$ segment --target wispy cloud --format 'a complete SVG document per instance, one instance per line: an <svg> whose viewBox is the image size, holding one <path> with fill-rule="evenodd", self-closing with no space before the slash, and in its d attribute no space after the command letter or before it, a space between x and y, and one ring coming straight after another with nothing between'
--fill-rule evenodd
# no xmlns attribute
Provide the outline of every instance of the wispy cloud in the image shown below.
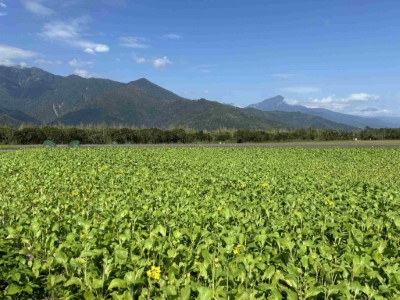
<svg viewBox="0 0 400 300"><path fill-rule="evenodd" d="M288 99L287 102L293 104L299 104L304 105L308 107L315 108L324 108L333 110L338 111L349 111L350 108L352 112L362 110L365 106L380 100L381 98L379 95L366 93L354 93L344 97L338 97L334 95L329 96L320 98L310 98L306 100L294 100Z"/></svg>
<svg viewBox="0 0 400 300"><path fill-rule="evenodd" d="M281 91L283 92L299 94L315 93L320 91L320 88L316 87L306 86L293 86L295 87L290 87L282 88Z"/></svg>
<svg viewBox="0 0 400 300"><path fill-rule="evenodd" d="M148 61L143 57L136 57L135 55L134 59L136 63L141 64L145 63Z"/></svg>
<svg viewBox="0 0 400 300"><path fill-rule="evenodd" d="M0 2L0 17L8 15L6 14L8 13L4 10L8 7L7 6L4 2Z"/></svg>
<svg viewBox="0 0 400 300"><path fill-rule="evenodd" d="M94 63L93 61L81 61L77 59L73 59L68 63L70 67L76 68L91 67L95 64Z"/></svg>
<svg viewBox="0 0 400 300"><path fill-rule="evenodd" d="M289 79L297 76L297 74L289 73L275 73L277 74L272 74L272 77L282 79Z"/></svg>
<svg viewBox="0 0 400 300"><path fill-rule="evenodd" d="M82 18L74 19L68 22L57 21L48 23L44 25L43 29L40 35L46 39L53 40L65 43L71 46L83 49L87 53L91 54L107 52L110 51L109 45L97 43L82 38L82 32L86 25L89 21L90 18L84 17Z"/></svg>
<svg viewBox="0 0 400 300"><path fill-rule="evenodd" d="M161 58L157 58L149 59L142 57L134 56L134 61L138 64L147 64L145 63L151 64L154 68L159 69L163 69L167 67L169 65L173 63L165 56Z"/></svg>
<svg viewBox="0 0 400 300"><path fill-rule="evenodd" d="M143 42L145 42L145 39L136 37L129 37L125 36L120 38L120 43L122 46L139 49L148 48L149 46Z"/></svg>
<svg viewBox="0 0 400 300"><path fill-rule="evenodd" d="M30 12L34 14L44 16L48 16L54 14L54 11L48 7L42 4L44 2L41 0L21 0L22 3L25 8L26 9Z"/></svg>
<svg viewBox="0 0 400 300"><path fill-rule="evenodd" d="M162 58L157 58L153 60L153 66L158 69L162 69L169 65L173 63L165 56Z"/></svg>
<svg viewBox="0 0 400 300"><path fill-rule="evenodd" d="M163 38L171 40L178 40L182 38L182 36L178 34L174 33L170 33L165 35L164 34Z"/></svg>
<svg viewBox="0 0 400 300"><path fill-rule="evenodd" d="M33 62L40 65L62 65L63 63L64 62L60 60L52 61L54 60L38 59Z"/></svg>
<svg viewBox="0 0 400 300"><path fill-rule="evenodd" d="M32 51L26 50L19 48L13 47L6 45L0 44L0 65L12 66L18 64L13 60L20 59L26 59L34 57L38 55L38 54Z"/></svg>
<svg viewBox="0 0 400 300"><path fill-rule="evenodd" d="M92 73L87 70L83 69L75 69L74 72L74 74L84 78L91 78L96 77L96 74Z"/></svg>
<svg viewBox="0 0 400 300"><path fill-rule="evenodd" d="M388 115L392 113L393 112L387 109L371 108L367 108L359 111L359 114L361 114L365 116L375 116Z"/></svg>

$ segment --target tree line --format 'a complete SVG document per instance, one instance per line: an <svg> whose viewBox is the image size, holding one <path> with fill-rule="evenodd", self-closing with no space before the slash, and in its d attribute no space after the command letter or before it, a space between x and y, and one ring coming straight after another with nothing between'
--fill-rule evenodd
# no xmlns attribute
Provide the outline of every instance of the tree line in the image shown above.
<svg viewBox="0 0 400 300"><path fill-rule="evenodd" d="M45 140L50 140L57 144L67 144L75 139L82 144L109 144L113 143L124 144L190 143L216 143L220 142L229 143L245 143L250 142L254 143L269 142L292 141L319 141L352 140L356 139L365 140L400 139L400 129L385 129L366 128L362 130L350 131L335 130L311 128L305 129L283 130L276 129L270 130L226 129L222 129L211 131L197 131L190 129L177 128L167 129L148 128L144 129L132 128L121 128L99 127L92 126L85 127L47 126L42 127L26 126L16 127L4 126L0 128L0 144L19 144L23 145L36 144L42 144Z"/></svg>

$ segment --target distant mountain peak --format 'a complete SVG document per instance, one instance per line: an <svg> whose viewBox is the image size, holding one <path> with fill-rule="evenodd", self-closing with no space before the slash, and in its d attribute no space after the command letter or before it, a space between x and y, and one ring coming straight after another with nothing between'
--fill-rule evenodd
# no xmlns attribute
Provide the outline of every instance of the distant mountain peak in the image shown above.
<svg viewBox="0 0 400 300"><path fill-rule="evenodd" d="M266 111L284 111L288 104L284 101L284 97L280 95L277 95L277 96L270 98L267 99L255 104L250 105L247 107Z"/></svg>
<svg viewBox="0 0 400 300"><path fill-rule="evenodd" d="M264 100L266 101L284 101L284 97L282 95L277 95L277 96Z"/></svg>
<svg viewBox="0 0 400 300"><path fill-rule="evenodd" d="M360 116L349 115L337 112L322 108L309 108L305 106L288 104L281 95L279 95L272 98L267 99L258 103L250 105L247 107L269 112L279 111L286 112L298 112L319 117L338 123L344 124L350 126L361 128L366 126L377 127L384 127L388 125L382 120L371 118L360 117ZM371 112L370 110L366 112Z"/></svg>
<svg viewBox="0 0 400 300"><path fill-rule="evenodd" d="M143 78L140 78L132 82L137 82L150 83L155 84L153 83L149 80L147 78L141 77Z"/></svg>
<svg viewBox="0 0 400 300"><path fill-rule="evenodd" d="M129 82L127 86L131 86L137 87L147 92L149 95L166 100L180 100L185 99L172 92L152 82L146 78L141 78L134 81Z"/></svg>

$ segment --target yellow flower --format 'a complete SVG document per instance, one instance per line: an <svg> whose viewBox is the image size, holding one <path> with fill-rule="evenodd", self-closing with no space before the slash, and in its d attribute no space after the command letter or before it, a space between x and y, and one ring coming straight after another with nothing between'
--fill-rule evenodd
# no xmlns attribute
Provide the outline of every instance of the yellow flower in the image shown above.
<svg viewBox="0 0 400 300"><path fill-rule="evenodd" d="M233 250L233 254L235 255L238 255L240 253L240 249L244 246L240 244L239 244L236 246L235 247Z"/></svg>
<svg viewBox="0 0 400 300"><path fill-rule="evenodd" d="M161 270L160 267L152 266L151 269L146 272L146 273L148 277L156 280L160 279Z"/></svg>
<svg viewBox="0 0 400 300"><path fill-rule="evenodd" d="M217 211L221 211L222 209L222 207L220 206L218 206Z"/></svg>
<svg viewBox="0 0 400 300"><path fill-rule="evenodd" d="M269 187L269 184L265 182L266 183L262 183L261 186L265 188Z"/></svg>
<svg viewBox="0 0 400 300"><path fill-rule="evenodd" d="M300 218L302 217L302 213L298 211L296 211L295 210L294 215Z"/></svg>
<svg viewBox="0 0 400 300"><path fill-rule="evenodd" d="M328 199L325 201L325 205L330 206L330 207L334 206L334 201L330 199Z"/></svg>

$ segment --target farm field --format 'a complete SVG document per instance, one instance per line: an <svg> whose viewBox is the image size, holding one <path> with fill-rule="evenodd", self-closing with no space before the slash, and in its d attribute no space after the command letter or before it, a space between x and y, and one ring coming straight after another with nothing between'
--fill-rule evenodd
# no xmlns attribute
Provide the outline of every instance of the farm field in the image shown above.
<svg viewBox="0 0 400 300"><path fill-rule="evenodd" d="M301 148L190 148L137 148L104 148L56 149L28 149L0 154L0 299L305 299L400 299L400 148Z"/></svg>

